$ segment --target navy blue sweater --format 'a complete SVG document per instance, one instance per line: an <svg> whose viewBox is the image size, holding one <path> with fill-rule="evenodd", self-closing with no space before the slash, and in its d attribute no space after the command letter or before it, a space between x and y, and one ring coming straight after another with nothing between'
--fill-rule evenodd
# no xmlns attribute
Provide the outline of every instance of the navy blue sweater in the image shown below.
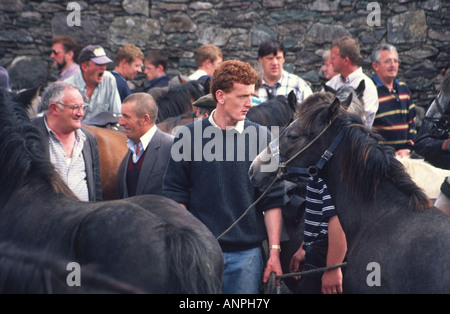
<svg viewBox="0 0 450 314"><path fill-rule="evenodd" d="M248 171L252 161L261 150L265 148L270 140L271 135L267 128L245 119L244 132L240 134L234 130L221 130L211 125L207 118L190 124L180 129L176 136L163 183L163 194L177 202L185 204L190 212L207 226L217 238L263 193L250 183ZM263 211L285 205L284 198L285 192L283 182L277 182L255 207L229 232L218 241L224 251L236 251L258 246L267 236L264 221ZM246 142L243 141L246 136Z"/></svg>

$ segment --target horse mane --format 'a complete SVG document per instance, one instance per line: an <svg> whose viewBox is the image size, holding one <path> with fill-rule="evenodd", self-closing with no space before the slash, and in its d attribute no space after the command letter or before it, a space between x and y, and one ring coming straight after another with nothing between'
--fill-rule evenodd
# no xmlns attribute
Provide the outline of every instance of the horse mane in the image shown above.
<svg viewBox="0 0 450 314"><path fill-rule="evenodd" d="M375 199L380 183L385 179L390 180L403 192L410 197L409 207L415 210L427 209L432 206L430 201L423 191L414 183L401 162L396 159L392 147L379 145L380 136L377 132L367 129L363 124L362 117L357 114L348 111L341 106L334 121L335 127L333 134L337 134L338 129L344 128L345 130L343 138L334 155L339 157L340 180L346 183L348 188L363 207L367 208L368 204ZM304 106L299 115L302 119L302 128L313 129L312 123L315 117L328 109L334 97L331 93L315 93L308 101L310 105Z"/></svg>
<svg viewBox="0 0 450 314"><path fill-rule="evenodd" d="M69 286L66 281L69 274L67 269L68 261L47 251L42 249L19 247L13 243L3 242L0 245L0 293L5 294L30 294L43 293L48 294L59 293L144 293L136 288L105 275L98 272L93 265L83 265L81 272L81 286Z"/></svg>
<svg viewBox="0 0 450 314"><path fill-rule="evenodd" d="M196 100L202 96L206 94L205 88L200 82L193 80L169 88L166 93L159 96L157 100L158 110L157 123L161 122L170 117L175 117L180 115L186 112L192 111L192 103Z"/></svg>
<svg viewBox="0 0 450 314"><path fill-rule="evenodd" d="M29 181L42 180L46 181L50 189L57 194L61 193L76 199L76 197L58 174L44 152L41 135L32 124L26 110L32 99L29 99L25 104L21 94L17 94L3 90L0 93L0 141L2 149L0 151L0 163L2 167L0 178L0 208L4 206L10 196L15 190Z"/></svg>

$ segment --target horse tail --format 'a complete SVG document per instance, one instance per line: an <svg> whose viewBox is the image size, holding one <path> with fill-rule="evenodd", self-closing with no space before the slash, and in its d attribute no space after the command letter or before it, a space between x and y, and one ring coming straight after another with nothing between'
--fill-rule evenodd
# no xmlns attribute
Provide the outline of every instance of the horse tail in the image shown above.
<svg viewBox="0 0 450 314"><path fill-rule="evenodd" d="M166 235L166 244L168 255L168 268L170 283L169 293L182 294L214 294L221 293L221 277L216 266L213 262L210 252L205 244L205 239L200 237L194 230L172 226L169 226Z"/></svg>

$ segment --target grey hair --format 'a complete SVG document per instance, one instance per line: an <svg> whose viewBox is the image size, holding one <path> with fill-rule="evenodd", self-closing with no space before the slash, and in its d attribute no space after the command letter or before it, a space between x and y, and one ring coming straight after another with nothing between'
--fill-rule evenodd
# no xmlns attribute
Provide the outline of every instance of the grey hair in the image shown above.
<svg viewBox="0 0 450 314"><path fill-rule="evenodd" d="M156 103L154 99L151 94L140 92L131 94L124 99L123 103L135 102L134 111L137 117L141 117L145 114L149 115L151 123L155 123L157 116L158 112L158 108Z"/></svg>
<svg viewBox="0 0 450 314"><path fill-rule="evenodd" d="M324 51L323 50L322 57L323 61L325 61L330 58L330 50L328 49Z"/></svg>
<svg viewBox="0 0 450 314"><path fill-rule="evenodd" d="M388 50L386 51L396 52L398 55L396 47L390 44L384 43L379 45L372 51L371 56L371 63L375 63L373 62L379 63L380 61L380 52L383 51Z"/></svg>
<svg viewBox="0 0 450 314"><path fill-rule="evenodd" d="M48 111L49 107L50 104L54 102L61 102L65 95L67 89L74 89L78 90L78 88L70 84L69 84L62 82L53 82L47 87L43 93L41 98L42 100L42 110L44 111Z"/></svg>

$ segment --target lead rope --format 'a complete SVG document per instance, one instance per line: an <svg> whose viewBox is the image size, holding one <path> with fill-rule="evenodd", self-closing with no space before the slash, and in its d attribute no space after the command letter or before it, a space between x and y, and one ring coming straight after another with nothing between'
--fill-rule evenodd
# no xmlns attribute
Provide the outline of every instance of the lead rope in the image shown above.
<svg viewBox="0 0 450 314"><path fill-rule="evenodd" d="M220 235L217 237L217 241L218 240L231 230L243 217L247 215L247 214L250 210L253 207L262 199L272 186L278 179L279 175L279 172L277 175L271 183L265 190L258 198L255 202L251 204L241 216L229 227Z"/></svg>
<svg viewBox="0 0 450 314"><path fill-rule="evenodd" d="M347 262L343 262L343 263L326 267L317 268L305 271L300 272L296 272L279 275L276 275L273 271L270 275L265 290L265 294L273 294L273 291L276 291L276 294L281 294L281 286L275 284L276 279L283 279L292 277L297 276L302 276L316 273L323 272L334 269L339 268L345 267L347 264Z"/></svg>

